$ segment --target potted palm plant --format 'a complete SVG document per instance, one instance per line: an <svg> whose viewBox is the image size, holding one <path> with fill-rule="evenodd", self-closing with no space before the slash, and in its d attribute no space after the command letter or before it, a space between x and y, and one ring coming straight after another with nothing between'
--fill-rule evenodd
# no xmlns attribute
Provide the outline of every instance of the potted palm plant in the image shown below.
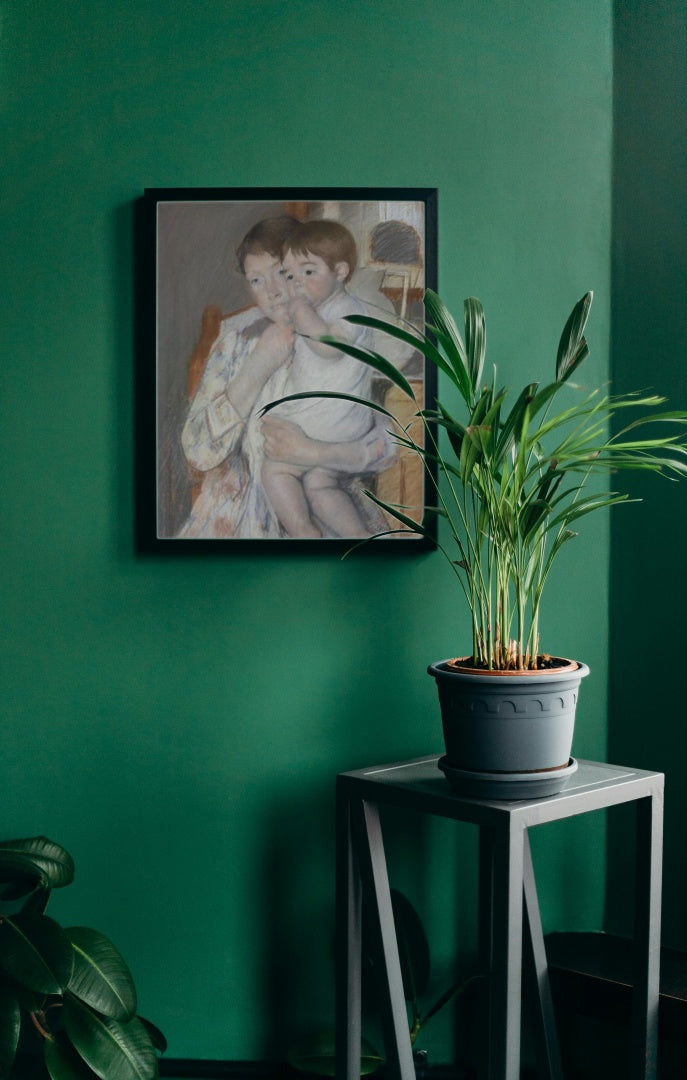
<svg viewBox="0 0 687 1080"><path fill-rule="evenodd" d="M516 394L498 382L496 369L485 375L486 327L482 303L473 297L465 300L463 333L439 295L428 289L425 295L425 332L360 315L348 320L410 343L443 374L452 401L417 410L413 425L403 424L377 402L364 403L387 416L400 451L418 455L437 494L437 508L426 509L420 523L411 516L411 508L386 504L367 491L400 528L433 538L428 515L438 513L441 525L437 544L469 606L473 638L461 656L431 664L428 669L438 685L446 748L440 764L455 789L511 799L522 794L548 795L559 789L576 764L570 755L578 688L588 669L584 663L562 659L540 647L540 618L545 587L560 551L576 534L573 527L584 516L627 500L627 494L599 489L596 478L613 476L622 469L642 469L676 478L687 473L687 412L661 409L665 398L645 393L610 394L605 388L583 391L571 378L590 352L584 334L593 297L590 291L574 306L560 338L553 382L529 382ZM375 368L414 401L413 388L386 357L330 338L321 340ZM300 396L344 396L322 390Z"/></svg>
<svg viewBox="0 0 687 1080"><path fill-rule="evenodd" d="M116 1076L120 1080L154 1080L158 1077L157 1052L165 1049L165 1039L153 1024L137 1016L136 990L129 968L111 941L104 934L86 927L64 928L45 913L53 889L66 886L74 879L74 864L67 850L44 836L0 842L0 1076L13 1080L49 1077L53 1080L85 1080Z"/></svg>

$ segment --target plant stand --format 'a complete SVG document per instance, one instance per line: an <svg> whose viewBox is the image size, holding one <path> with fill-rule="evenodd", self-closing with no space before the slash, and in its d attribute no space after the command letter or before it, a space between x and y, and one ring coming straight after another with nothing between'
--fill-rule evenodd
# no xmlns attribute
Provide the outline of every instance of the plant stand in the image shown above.
<svg viewBox="0 0 687 1080"><path fill-rule="evenodd" d="M369 915L376 970L380 972L380 1001L388 1069L394 1080L415 1080L415 1076L378 808L386 804L474 824L479 827L479 948L482 969L488 973L488 1029L483 1040L482 1075L491 1080L517 1080L520 1074L521 982L524 944L526 962L534 974L537 991L537 1056L539 1076L559 1080L562 1076L543 936L527 830L533 826L628 802L636 801L635 931L631 1080L649 1080L656 1076L659 970L663 792L664 774L583 761L562 792L543 799L508 801L468 798L451 793L437 767L438 755L345 773L337 777L337 1080L359 1080L361 1024L361 931L363 902Z"/></svg>

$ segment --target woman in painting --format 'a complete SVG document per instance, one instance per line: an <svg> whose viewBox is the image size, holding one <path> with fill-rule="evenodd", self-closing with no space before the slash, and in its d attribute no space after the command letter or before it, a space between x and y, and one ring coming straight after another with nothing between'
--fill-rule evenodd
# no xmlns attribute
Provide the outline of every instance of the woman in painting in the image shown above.
<svg viewBox="0 0 687 1080"><path fill-rule="evenodd" d="M256 306L223 320L195 392L182 433L183 452L201 486L179 538L279 538L283 533L259 478L264 457L305 467L319 466L348 474L353 482L360 474L377 472L392 462L396 452L383 428L372 422L369 433L354 442L329 443L308 438L296 424L269 414L263 420L259 414L262 406L282 395L294 337L288 311L289 300L281 267L281 254L284 241L295 222L287 216L264 219L248 231L237 251L238 262ZM368 518L370 535L386 527L373 504L361 497Z"/></svg>

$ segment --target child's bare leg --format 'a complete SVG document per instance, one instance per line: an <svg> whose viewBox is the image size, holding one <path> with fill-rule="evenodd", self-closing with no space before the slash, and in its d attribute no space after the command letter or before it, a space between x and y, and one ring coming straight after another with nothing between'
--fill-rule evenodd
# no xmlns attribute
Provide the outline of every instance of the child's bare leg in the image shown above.
<svg viewBox="0 0 687 1080"><path fill-rule="evenodd" d="M326 528L341 538L370 536L370 532L351 497L339 484L337 474L319 467L315 467L307 472L303 478L303 485L307 500L313 512Z"/></svg>
<svg viewBox="0 0 687 1080"><path fill-rule="evenodd" d="M321 538L321 531L312 521L309 504L305 492L303 482L303 469L267 459L263 462L262 475L262 482L271 505L281 524L291 538Z"/></svg>

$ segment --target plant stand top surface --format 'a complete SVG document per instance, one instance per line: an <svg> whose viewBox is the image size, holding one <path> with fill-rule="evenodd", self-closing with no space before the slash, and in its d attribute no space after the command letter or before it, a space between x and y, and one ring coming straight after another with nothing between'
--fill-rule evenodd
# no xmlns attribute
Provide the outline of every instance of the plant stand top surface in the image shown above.
<svg viewBox="0 0 687 1080"><path fill-rule="evenodd" d="M390 804L458 820L498 827L517 820L523 828L646 797L662 794L665 774L601 762L580 760L578 770L570 777L562 791L549 797L514 801L476 798L454 794L438 767L439 754L416 759L365 768L340 774L337 781L349 796L357 796L377 804Z"/></svg>

